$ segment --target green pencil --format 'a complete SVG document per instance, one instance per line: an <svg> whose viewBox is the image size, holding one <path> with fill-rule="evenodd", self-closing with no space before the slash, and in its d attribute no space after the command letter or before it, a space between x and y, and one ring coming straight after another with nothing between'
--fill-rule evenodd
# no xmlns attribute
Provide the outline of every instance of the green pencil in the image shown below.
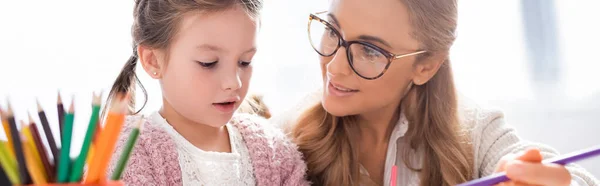
<svg viewBox="0 0 600 186"><path fill-rule="evenodd" d="M72 133L74 118L74 99L73 97L71 105L68 111L65 116L63 128L63 133L61 143L61 149L59 157L58 173L57 182L60 183L65 183L68 181L70 164L70 152Z"/></svg>
<svg viewBox="0 0 600 186"><path fill-rule="evenodd" d="M143 124L144 120L144 118L142 117L135 128L133 128L128 138L126 145L123 150L119 159L116 167L111 177L111 180L113 180L117 181L121 179L122 172L123 172L127 164L127 162L132 151L134 147L140 132L142 124Z"/></svg>
<svg viewBox="0 0 600 186"><path fill-rule="evenodd" d="M88 126L85 138L84 139L80 153L73 165L70 177L69 182L79 182L82 176L84 166L87 158L91 143L95 133L96 128L96 124L98 121L101 104L101 96L96 96L95 93L93 97L92 110L92 114Z"/></svg>
<svg viewBox="0 0 600 186"><path fill-rule="evenodd" d="M5 143L4 142L0 142L0 164L4 170L4 171L12 184L14 185L19 184L19 177L16 166L16 161L13 156L12 158L10 155Z"/></svg>

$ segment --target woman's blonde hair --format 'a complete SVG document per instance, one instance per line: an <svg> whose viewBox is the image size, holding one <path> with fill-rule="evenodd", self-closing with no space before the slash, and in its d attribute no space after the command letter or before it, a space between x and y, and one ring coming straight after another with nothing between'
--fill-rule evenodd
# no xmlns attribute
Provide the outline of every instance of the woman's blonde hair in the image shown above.
<svg viewBox="0 0 600 186"><path fill-rule="evenodd" d="M406 143L411 149L402 149L404 163L414 171L419 171L422 186L454 185L466 181L472 177L472 150L467 133L463 131L460 125L457 110L458 105L450 61L445 60L435 76L425 84L411 87L399 107L409 122L409 128L404 137ZM292 129L291 135L303 153L308 166L308 175L310 180L317 185L358 185L360 181L358 150L358 143L351 137L358 132L355 116L336 117L326 112L320 102L304 112ZM457 12L457 0L402 0L408 11L413 29L412 36L421 43L423 49L428 51L427 55L417 57L416 63L422 62L434 55L445 55L447 59L449 49L455 39ZM413 149L423 152L422 167L414 167L409 163L410 153Z"/></svg>

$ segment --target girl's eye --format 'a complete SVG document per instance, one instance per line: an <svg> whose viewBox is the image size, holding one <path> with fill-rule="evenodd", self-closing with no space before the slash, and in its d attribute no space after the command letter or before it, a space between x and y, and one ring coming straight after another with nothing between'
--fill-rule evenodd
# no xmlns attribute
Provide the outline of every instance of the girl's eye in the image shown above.
<svg viewBox="0 0 600 186"><path fill-rule="evenodd" d="M219 61L209 62L203 62L197 61L197 63L201 66L205 68L211 68L215 66L218 62Z"/></svg>
<svg viewBox="0 0 600 186"><path fill-rule="evenodd" d="M249 66L251 63L251 62L240 61L240 63L239 61L240 66L245 67Z"/></svg>

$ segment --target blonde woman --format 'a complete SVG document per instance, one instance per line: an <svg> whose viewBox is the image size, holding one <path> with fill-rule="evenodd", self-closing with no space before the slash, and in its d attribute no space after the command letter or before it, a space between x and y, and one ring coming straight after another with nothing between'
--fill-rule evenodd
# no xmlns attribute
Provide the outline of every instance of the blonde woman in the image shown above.
<svg viewBox="0 0 600 186"><path fill-rule="evenodd" d="M519 139L514 130L505 124L502 113L496 110L478 107L457 98L448 52L455 39L457 12L457 0L332 0L329 11L310 14L309 35L313 47L319 55L324 85L323 90L316 103L300 112L292 113L295 118L284 118L284 124L289 124L292 138L303 154L308 166L308 176L314 185L389 185L390 176L396 177L399 185L453 185L501 171L506 171L511 181L502 184L531 185L599 185L598 181L579 167L540 164L541 159L557 155L556 151L544 146L525 142ZM391 170L394 165L398 166L397 175L391 175Z"/></svg>

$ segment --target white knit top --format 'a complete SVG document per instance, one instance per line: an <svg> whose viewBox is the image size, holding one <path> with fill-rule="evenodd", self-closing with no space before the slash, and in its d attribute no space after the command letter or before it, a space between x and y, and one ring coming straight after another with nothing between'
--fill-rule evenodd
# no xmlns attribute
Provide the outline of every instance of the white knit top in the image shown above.
<svg viewBox="0 0 600 186"><path fill-rule="evenodd" d="M503 114L500 110L483 108L473 103L468 103L462 99L459 109L459 113L461 124L466 130L470 131L472 143L474 151L474 172L473 179L479 178L492 174L501 158L506 155L520 152L533 147L540 149L545 159L558 155L557 151L545 145L524 141L518 137L515 130L505 123ZM407 168L402 159L402 149L405 148L403 141L403 137L410 125L402 113L393 130L387 151L383 184L390 185L391 169L395 163L397 166L397 185L408 186L418 186L420 182L418 173ZM297 107L291 109L281 115L272 118L270 121L286 130L295 121L302 110L320 100L320 95L316 94L311 94ZM566 167L572 175L572 185L583 185L593 186L600 185L600 182L590 174L577 165L571 164ZM422 159L422 153L413 151L410 160L412 167L420 167ZM361 167L362 178L368 178L368 173L365 169Z"/></svg>
<svg viewBox="0 0 600 186"><path fill-rule="evenodd" d="M239 131L234 127L229 124L225 125L229 134L231 149L232 153L215 152L202 150L196 147L179 134L157 111L150 116L151 122L160 125L172 138L176 144L179 157L179 163L181 168L183 185L204 186L235 186L239 185L252 186L256 184L253 172L253 168L251 162L248 150Z"/></svg>

